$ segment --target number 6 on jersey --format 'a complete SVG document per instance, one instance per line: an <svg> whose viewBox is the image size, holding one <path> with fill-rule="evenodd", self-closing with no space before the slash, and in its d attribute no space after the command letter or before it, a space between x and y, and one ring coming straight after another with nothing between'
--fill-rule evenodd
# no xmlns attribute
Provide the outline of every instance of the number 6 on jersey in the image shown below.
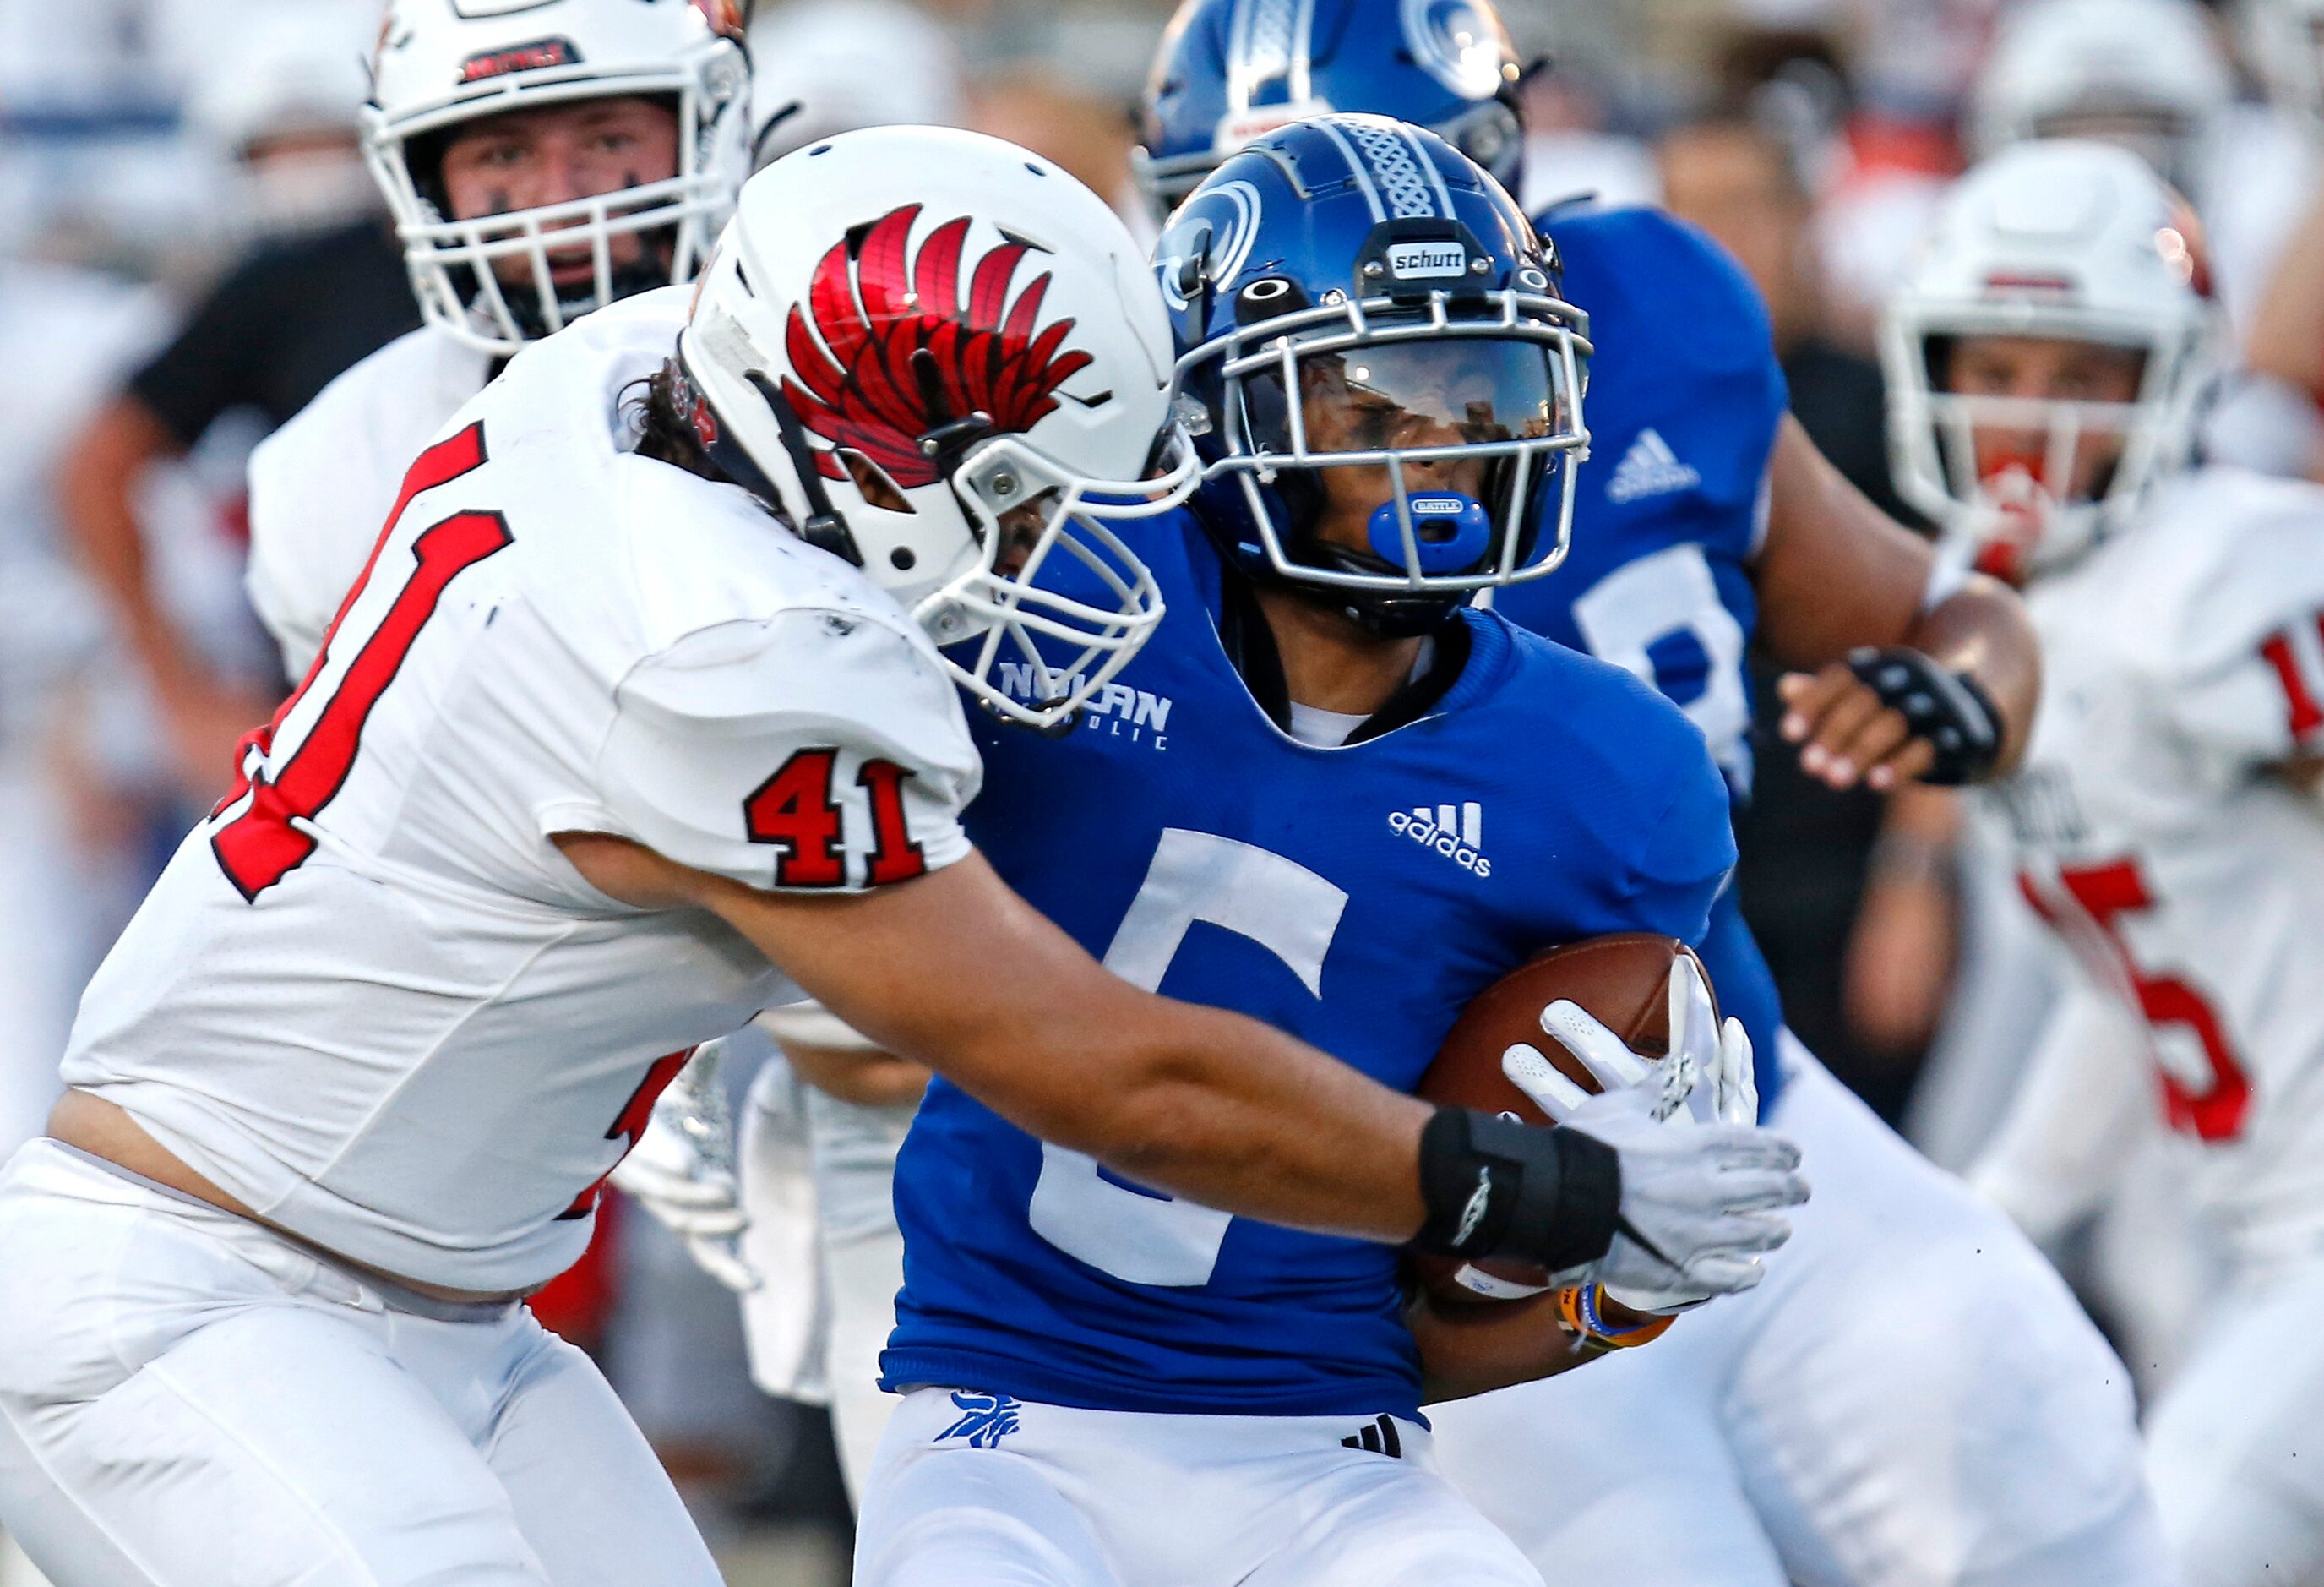
<svg viewBox="0 0 2324 1587"><path fill-rule="evenodd" d="M1284 961L1311 993L1320 996L1322 968L1347 902L1346 892L1292 860L1235 840L1178 828L1164 829L1152 863L1102 962L1108 969L1145 991L1156 992L1191 927L1201 920L1249 938ZM1138 1284L1190 1287L1208 1283L1231 1219L1226 1213L1132 1187L1111 1177L1088 1156L1044 1142L1042 1167L1029 1207L1029 1226L1052 1245L1117 1278Z"/></svg>

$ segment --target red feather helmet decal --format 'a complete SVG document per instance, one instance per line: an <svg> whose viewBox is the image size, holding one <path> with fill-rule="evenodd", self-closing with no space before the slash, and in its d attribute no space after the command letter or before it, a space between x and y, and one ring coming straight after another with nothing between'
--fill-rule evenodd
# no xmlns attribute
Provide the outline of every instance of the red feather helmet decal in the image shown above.
<svg viewBox="0 0 2324 1587"><path fill-rule="evenodd" d="M977 263L962 302L960 265L971 220L964 217L941 225L922 242L908 272L907 247L920 206L908 204L831 249L818 263L807 304L790 309L785 348L798 378L784 377L783 391L803 426L832 448L816 453L817 469L827 479L846 477L837 450L857 451L906 490L942 478L942 462L922 447L924 437L977 414L990 422L985 433L1023 433L1057 409L1057 389L1093 361L1090 354L1063 348L1075 322L1069 318L1038 328L1039 310L1051 278L1044 272L1009 302L1010 278L1031 245L1010 240Z"/></svg>

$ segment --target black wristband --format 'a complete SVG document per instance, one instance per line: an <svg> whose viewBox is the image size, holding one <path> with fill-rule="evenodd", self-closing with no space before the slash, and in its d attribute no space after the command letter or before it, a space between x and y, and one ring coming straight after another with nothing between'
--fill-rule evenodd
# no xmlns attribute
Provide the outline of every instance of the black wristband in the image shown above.
<svg viewBox="0 0 2324 1587"><path fill-rule="evenodd" d="M1472 1259L1502 1256L1535 1262L1558 1275L1583 1269L1605 1257L1615 1233L1620 1198L1619 1160L1613 1149L1591 1136L1565 1129L1543 1129L1474 1110L1440 1109L1423 1130L1419 1169L1427 1220L1412 1244L1427 1252Z"/></svg>
<svg viewBox="0 0 2324 1587"><path fill-rule="evenodd" d="M1925 654L1906 647L1863 648L1851 651L1846 660L1849 669L1887 706L1904 716L1913 735L1930 743L1935 758L1922 780L1935 786L1959 786L1984 780L1997 763L2001 747L2002 719L1988 694L1972 674L1949 670Z"/></svg>

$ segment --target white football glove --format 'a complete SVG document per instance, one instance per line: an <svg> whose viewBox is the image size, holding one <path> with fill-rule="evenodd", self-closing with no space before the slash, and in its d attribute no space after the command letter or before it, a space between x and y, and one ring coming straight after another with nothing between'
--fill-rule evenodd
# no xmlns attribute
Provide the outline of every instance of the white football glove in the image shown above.
<svg viewBox="0 0 2324 1587"><path fill-rule="evenodd" d="M750 1222L742 1205L736 1171L733 1126L720 1072L724 1043L704 1044L657 1100L645 1131L610 1176L611 1184L642 1205L658 1221L681 1237L692 1259L723 1286L739 1294L758 1289L761 1278L741 1254L741 1236Z"/></svg>
<svg viewBox="0 0 2324 1587"><path fill-rule="evenodd" d="M1515 1045L1504 1053L1503 1073L1554 1121L1587 1133L1615 1149L1619 1158L1622 1187L1618 1230L1609 1251L1591 1276L1618 1302L1637 1311L1669 1315L1756 1286L1764 1275L1760 1257L1789 1239L1790 1224L1781 1211L1807 1199L1795 1145L1757 1126L1750 1042L1737 1020L1716 1029L1708 988L1691 957L1674 964L1669 990L1671 1052L1658 1063L1639 1058L1605 1026L1570 1001L1553 1003L1539 1017L1543 1030L1563 1045L1605 1089L1594 1096L1561 1073L1533 1046Z"/></svg>

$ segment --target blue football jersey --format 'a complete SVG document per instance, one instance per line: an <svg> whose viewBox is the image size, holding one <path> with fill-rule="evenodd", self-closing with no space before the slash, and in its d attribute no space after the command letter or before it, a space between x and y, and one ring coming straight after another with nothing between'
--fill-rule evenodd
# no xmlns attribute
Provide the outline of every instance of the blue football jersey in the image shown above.
<svg viewBox="0 0 2324 1587"><path fill-rule="evenodd" d="M1749 794L1753 695L1745 655L1756 630L1757 602L1748 567L1766 527L1766 477L1789 396L1762 299L1739 265L1702 233L1659 210L1579 208L1554 210L1541 220L1564 262L1563 293L1590 314L1596 345L1585 403L1592 452L1579 482L1571 556L1554 575L1496 593L1495 608L1518 624L1617 664L1661 689L1702 731L1738 799ZM1723 1010L1742 1020L1757 1049L1763 1105L1773 1102L1782 1080L1771 1056L1782 1011L1774 982L1731 890L1720 900L1702 952Z"/></svg>
<svg viewBox="0 0 2324 1587"><path fill-rule="evenodd" d="M1342 749L1304 746L1277 728L1236 672L1219 635L1222 567L1199 527L1183 513L1136 531L1169 606L1158 632L1072 730L1054 740L987 721L977 729L987 772L968 830L1004 879L1120 975L1167 995L1238 1010L1297 1035L1392 1087L1412 1090L1462 1007L1491 983L1549 945L1608 932L1642 929L1698 941L1734 857L1725 788L1699 736L1669 703L1628 674L1476 611L1462 614L1469 654L1456 680L1417 720ZM897 1165L896 1207L906 1241L905 1284L883 1370L886 1386L954 1385L1076 1407L1159 1412L1416 1416L1419 1385L1413 1341L1399 1319L1398 1252L1382 1245L1286 1230L1157 1195L1076 1153L1042 1144L939 1078L929 1089Z"/></svg>

